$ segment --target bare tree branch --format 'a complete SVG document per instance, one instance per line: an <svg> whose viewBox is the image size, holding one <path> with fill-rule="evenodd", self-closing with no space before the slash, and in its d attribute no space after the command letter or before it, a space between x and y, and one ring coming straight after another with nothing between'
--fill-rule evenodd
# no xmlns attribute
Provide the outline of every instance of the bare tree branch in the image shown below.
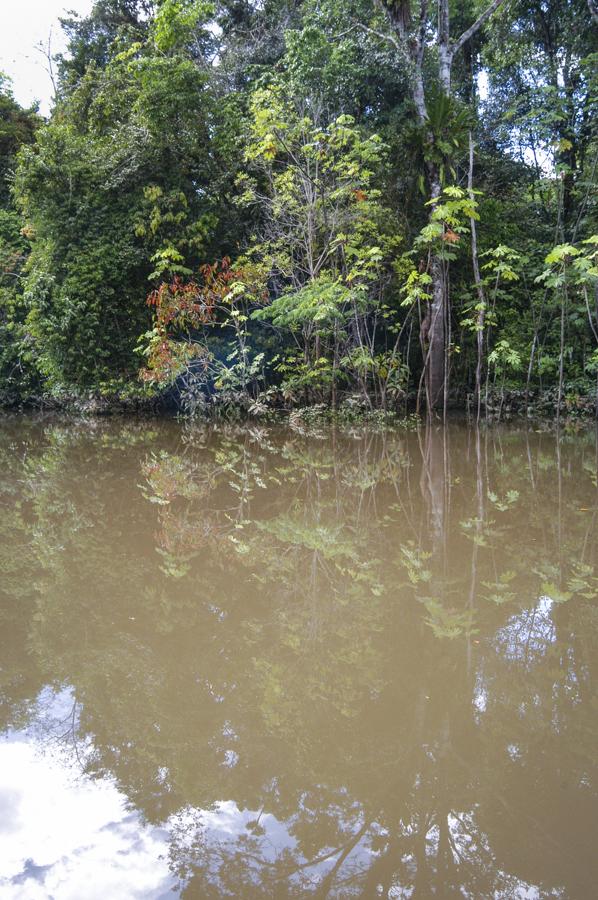
<svg viewBox="0 0 598 900"><path fill-rule="evenodd" d="M598 2L595 0L587 0L589 10L592 18L598 26Z"/></svg>
<svg viewBox="0 0 598 900"><path fill-rule="evenodd" d="M340 39L356 30L359 30L377 37L383 40L391 43L396 50L401 51L402 49L397 39L394 34L381 32L374 29L360 22L356 22L349 28L335 36Z"/></svg>
<svg viewBox="0 0 598 900"><path fill-rule="evenodd" d="M46 64L44 67L51 81L53 93L53 101L56 102L57 92L57 88L53 66L52 43L52 26L50 28L46 43L42 42L41 40L35 45L34 49L44 57Z"/></svg>
<svg viewBox="0 0 598 900"><path fill-rule="evenodd" d="M452 48L452 55L454 56L478 31L487 20L506 0L494 0L471 26L467 29L462 34L455 43Z"/></svg>

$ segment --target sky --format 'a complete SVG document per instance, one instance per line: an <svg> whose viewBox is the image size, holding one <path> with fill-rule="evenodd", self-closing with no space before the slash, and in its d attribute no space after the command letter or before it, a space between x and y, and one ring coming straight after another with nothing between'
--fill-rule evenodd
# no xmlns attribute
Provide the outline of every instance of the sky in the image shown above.
<svg viewBox="0 0 598 900"><path fill-rule="evenodd" d="M46 60L35 48L40 41L46 45L50 34L53 54L65 50L58 18L71 10L83 15L88 14L93 4L93 0L0 0L0 71L12 78L14 96L21 105L29 106L36 100L40 102L40 111L48 116L52 94L51 80L46 70Z"/></svg>

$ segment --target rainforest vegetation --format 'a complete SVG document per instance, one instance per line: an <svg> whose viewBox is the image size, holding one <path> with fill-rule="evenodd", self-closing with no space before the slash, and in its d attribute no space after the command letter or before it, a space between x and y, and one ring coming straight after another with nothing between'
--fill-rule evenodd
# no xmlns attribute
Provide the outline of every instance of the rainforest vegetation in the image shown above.
<svg viewBox="0 0 598 900"><path fill-rule="evenodd" d="M99 397L137 400L169 396L187 411L242 409L252 414L311 405L364 412L418 407L441 413L453 404L467 405L477 417L513 402L523 409L537 403L559 415L598 410L598 207L595 190L598 161L598 8L594 0L114 0L98 0L87 18L62 19L69 50L50 62L56 91L50 120L16 103L8 79L0 79L0 400L5 404Z"/></svg>

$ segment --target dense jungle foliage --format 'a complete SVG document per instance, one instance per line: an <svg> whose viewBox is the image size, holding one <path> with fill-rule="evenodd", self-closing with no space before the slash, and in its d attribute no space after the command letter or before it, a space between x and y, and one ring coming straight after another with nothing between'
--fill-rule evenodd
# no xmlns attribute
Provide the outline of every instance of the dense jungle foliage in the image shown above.
<svg viewBox="0 0 598 900"><path fill-rule="evenodd" d="M69 50L57 59L56 96L49 121L15 103L8 80L0 79L0 399L5 403L95 397L139 399L166 396L189 411L242 409L257 415L276 408L313 405L356 411L403 409L410 403L442 411L455 402L468 404L474 413L540 403L559 414L598 409L598 210L595 189L598 160L598 11L594 0L419 0L97 0L89 17L63 19Z"/></svg>

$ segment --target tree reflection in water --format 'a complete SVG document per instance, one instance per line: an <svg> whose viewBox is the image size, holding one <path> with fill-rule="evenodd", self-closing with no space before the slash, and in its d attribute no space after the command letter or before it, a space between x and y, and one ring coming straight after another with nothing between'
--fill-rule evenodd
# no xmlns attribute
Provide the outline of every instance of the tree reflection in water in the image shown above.
<svg viewBox="0 0 598 900"><path fill-rule="evenodd" d="M598 823L596 756L598 717L595 688L598 660L596 452L593 435L555 436L506 428L481 432L459 426L374 433L365 430L301 433L277 428L187 427L166 423L66 423L8 423L1 437L3 517L2 547L0 709L4 728L36 723L46 737L71 746L73 758L94 778L109 775L149 823L169 825L171 862L185 897L267 897L592 896L598 868L592 842ZM73 701L67 715L43 717L48 698L67 685Z"/></svg>

